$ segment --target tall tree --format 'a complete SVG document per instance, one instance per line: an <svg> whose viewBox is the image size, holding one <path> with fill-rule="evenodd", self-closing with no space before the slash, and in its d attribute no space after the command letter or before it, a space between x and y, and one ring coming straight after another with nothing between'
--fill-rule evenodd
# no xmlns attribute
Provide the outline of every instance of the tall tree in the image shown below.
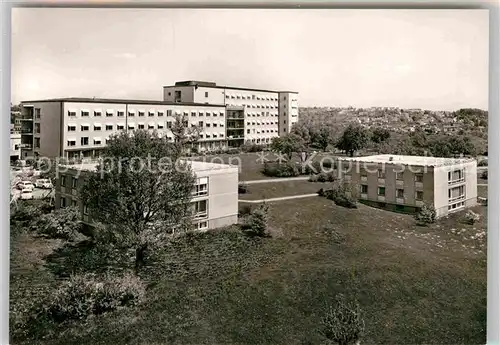
<svg viewBox="0 0 500 345"><path fill-rule="evenodd" d="M283 154L290 160L294 153L298 153L307 151L307 146L304 141L301 137L294 133L290 133L284 136L273 138L270 146L272 150L278 153Z"/></svg>
<svg viewBox="0 0 500 345"><path fill-rule="evenodd" d="M367 131L359 125L350 124L344 131L342 135L336 144L337 148L348 153L352 158L355 152L361 149L365 148L368 142L369 138Z"/></svg>
<svg viewBox="0 0 500 345"><path fill-rule="evenodd" d="M194 147L200 139L200 135L203 129L197 125L193 125L189 126L188 117L184 114L176 114L173 121L171 129L174 139L174 147L182 154L186 152L190 149Z"/></svg>
<svg viewBox="0 0 500 345"><path fill-rule="evenodd" d="M121 248L135 250L135 272L139 272L144 263L148 249L163 245L168 237L176 230L184 231L191 227L192 219L191 195L194 185L194 176L188 163L179 161L180 155L177 146L154 133L141 130L131 133L123 132L111 137L108 145L104 148L103 157L107 157L98 165L98 172L89 176L81 190L81 200L87 207L93 221L101 225L96 230L96 240L107 242Z"/></svg>
<svg viewBox="0 0 500 345"><path fill-rule="evenodd" d="M371 139L374 143L379 144L385 142L389 140L391 136L391 132L389 130L382 128L376 127L378 128L373 129L371 137Z"/></svg>

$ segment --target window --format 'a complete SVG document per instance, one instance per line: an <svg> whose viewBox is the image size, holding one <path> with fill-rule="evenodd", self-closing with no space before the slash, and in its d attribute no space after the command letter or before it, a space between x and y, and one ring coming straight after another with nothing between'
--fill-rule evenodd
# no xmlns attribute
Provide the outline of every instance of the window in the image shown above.
<svg viewBox="0 0 500 345"><path fill-rule="evenodd" d="M422 183L423 181L423 174L416 174L415 177L415 182Z"/></svg>
<svg viewBox="0 0 500 345"><path fill-rule="evenodd" d="M378 170L377 175L378 173L378 178L381 179L385 179L385 171L383 170Z"/></svg>
<svg viewBox="0 0 500 345"><path fill-rule="evenodd" d="M39 108L35 108L35 117L36 119L40 119L41 117L41 109Z"/></svg>
<svg viewBox="0 0 500 345"><path fill-rule="evenodd" d="M378 195L381 196L385 196L385 187L378 187Z"/></svg>
<svg viewBox="0 0 500 345"><path fill-rule="evenodd" d="M94 111L94 116L99 117L102 115L101 111Z"/></svg>
<svg viewBox="0 0 500 345"><path fill-rule="evenodd" d="M113 129L113 125L106 125L105 127L106 131L114 130Z"/></svg>
<svg viewBox="0 0 500 345"><path fill-rule="evenodd" d="M191 113L191 117L195 117L196 116L196 112L192 111Z"/></svg>
<svg viewBox="0 0 500 345"><path fill-rule="evenodd" d="M128 127L129 130L134 130L135 129L135 125L131 124L129 124Z"/></svg>
<svg viewBox="0 0 500 345"><path fill-rule="evenodd" d="M361 185L361 193L363 194L367 194L368 192L368 186L366 185Z"/></svg>
<svg viewBox="0 0 500 345"><path fill-rule="evenodd" d="M156 114L154 112L150 111L148 114L149 117L152 117Z"/></svg>
<svg viewBox="0 0 500 345"><path fill-rule="evenodd" d="M193 203L194 213L195 218L206 218L208 214L207 211L207 200L201 200Z"/></svg>
<svg viewBox="0 0 500 345"><path fill-rule="evenodd" d="M404 198L404 190L402 189L397 189L396 192L396 197L399 198Z"/></svg>
<svg viewBox="0 0 500 345"><path fill-rule="evenodd" d="M35 148L40 148L40 138L35 138L35 140L34 144Z"/></svg>
<svg viewBox="0 0 500 345"><path fill-rule="evenodd" d="M74 177L72 179L72 188L75 189L78 187L78 179Z"/></svg>
<svg viewBox="0 0 500 345"><path fill-rule="evenodd" d="M455 170L452 172L448 172L448 181L451 185L451 183L456 183L464 181L465 179L464 169L459 169L461 170Z"/></svg>
<svg viewBox="0 0 500 345"><path fill-rule="evenodd" d="M122 111L118 111L117 114L118 117L123 117L125 113Z"/></svg>
<svg viewBox="0 0 500 345"><path fill-rule="evenodd" d="M120 130L124 130L124 125L117 125L117 129Z"/></svg>
<svg viewBox="0 0 500 345"><path fill-rule="evenodd" d="M202 178L198 179L195 187L192 194L194 195L192 196L198 196L207 195L208 193L208 178L206 177L204 178Z"/></svg>
<svg viewBox="0 0 500 345"><path fill-rule="evenodd" d="M148 124L148 129L153 129L156 127L152 124Z"/></svg>
<svg viewBox="0 0 500 345"><path fill-rule="evenodd" d="M202 222L201 222L197 224L197 226L199 230L203 230L208 228L208 222L206 221Z"/></svg>
<svg viewBox="0 0 500 345"><path fill-rule="evenodd" d="M213 123L213 127L217 127L217 123Z"/></svg>
<svg viewBox="0 0 500 345"><path fill-rule="evenodd" d="M144 129L145 127L145 125L143 124L139 124L138 127L138 129Z"/></svg>
<svg viewBox="0 0 500 345"><path fill-rule="evenodd" d="M168 96L171 96L171 92L168 92Z"/></svg>
<svg viewBox="0 0 500 345"><path fill-rule="evenodd" d="M89 138L87 137L82 137L81 140L81 144L82 146L89 145Z"/></svg>
<svg viewBox="0 0 500 345"><path fill-rule="evenodd" d="M208 92L205 92L205 98L209 97L208 96Z"/></svg>
<svg viewBox="0 0 500 345"><path fill-rule="evenodd" d="M451 202L466 198L465 197L465 186L463 185L460 186L452 188L449 189L448 192L449 201Z"/></svg>
<svg viewBox="0 0 500 345"><path fill-rule="evenodd" d="M94 139L94 145L101 145L101 140L99 139Z"/></svg>
<svg viewBox="0 0 500 345"><path fill-rule="evenodd" d="M139 117L144 117L145 115L146 114L142 111L139 111L138 114Z"/></svg>
<svg viewBox="0 0 500 345"><path fill-rule="evenodd" d="M203 127L204 123L203 121L199 121L198 125L199 127Z"/></svg>
<svg viewBox="0 0 500 345"><path fill-rule="evenodd" d="M167 110L167 114L165 115L169 116L172 116L172 110Z"/></svg>
<svg viewBox="0 0 500 345"><path fill-rule="evenodd" d="M72 125L71 125L67 127L69 132L76 131L76 126Z"/></svg>
<svg viewBox="0 0 500 345"><path fill-rule="evenodd" d="M172 128L172 122L171 121L167 121L167 128L170 129Z"/></svg>
<svg viewBox="0 0 500 345"><path fill-rule="evenodd" d="M404 175L403 172L396 172L396 180L402 181L404 179Z"/></svg>
<svg viewBox="0 0 500 345"><path fill-rule="evenodd" d="M113 112L109 111L106 112L106 117L112 117L113 116Z"/></svg>
<svg viewBox="0 0 500 345"><path fill-rule="evenodd" d="M162 111L158 111L158 116L160 117L164 116L164 112Z"/></svg>
<svg viewBox="0 0 500 345"><path fill-rule="evenodd" d="M415 199L419 201L423 200L423 191L416 191L415 195Z"/></svg>
<svg viewBox="0 0 500 345"><path fill-rule="evenodd" d="M61 197L60 200L60 207L62 208L66 207L66 201L65 197Z"/></svg>
<svg viewBox="0 0 500 345"><path fill-rule="evenodd" d="M72 199L72 206L75 207L77 206L77 201L74 199Z"/></svg>
<svg viewBox="0 0 500 345"><path fill-rule="evenodd" d="M157 127L159 129L163 129L164 128L163 124L158 124Z"/></svg>
<svg viewBox="0 0 500 345"><path fill-rule="evenodd" d="M101 131L101 125L94 125L94 131Z"/></svg>
<svg viewBox="0 0 500 345"><path fill-rule="evenodd" d="M76 146L76 141L74 140L68 140L67 142L67 146Z"/></svg>
<svg viewBox="0 0 500 345"><path fill-rule="evenodd" d="M89 126L87 125L81 125L81 131L89 131Z"/></svg>
<svg viewBox="0 0 500 345"><path fill-rule="evenodd" d="M207 129L208 128L210 127L210 123L207 122L206 125Z"/></svg>
<svg viewBox="0 0 500 345"><path fill-rule="evenodd" d="M247 129L247 134L250 134L250 129Z"/></svg>
<svg viewBox="0 0 500 345"><path fill-rule="evenodd" d="M67 186L66 185L66 177L65 175L61 175L60 181L60 185L63 187Z"/></svg>
<svg viewBox="0 0 500 345"><path fill-rule="evenodd" d="M68 111L68 116L72 117L76 116L76 112L74 111ZM83 113L82 111L82 116L84 116Z"/></svg>

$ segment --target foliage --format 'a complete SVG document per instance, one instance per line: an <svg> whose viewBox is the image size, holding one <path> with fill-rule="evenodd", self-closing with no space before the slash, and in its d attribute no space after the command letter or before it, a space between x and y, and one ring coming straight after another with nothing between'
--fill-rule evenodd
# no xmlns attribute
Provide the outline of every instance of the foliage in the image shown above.
<svg viewBox="0 0 500 345"><path fill-rule="evenodd" d="M264 167L262 171L263 174L270 177L295 177L300 175L300 170L294 162L281 163L273 162L265 162Z"/></svg>
<svg viewBox="0 0 500 345"><path fill-rule="evenodd" d="M270 147L273 151L284 155L290 160L291 160L293 153L301 152L306 150L307 148L306 142L298 135L294 133L291 133L284 136L276 137L272 140Z"/></svg>
<svg viewBox="0 0 500 345"><path fill-rule="evenodd" d="M267 149L267 145L261 145L253 143L244 143L240 148L242 152L250 152L248 153L260 152L264 151Z"/></svg>
<svg viewBox="0 0 500 345"><path fill-rule="evenodd" d="M26 202L19 203L19 207L16 209L11 209L10 219L11 223L14 222L18 222L22 225L29 225L43 215L48 213L52 211L53 207L51 204L44 201L28 201Z"/></svg>
<svg viewBox="0 0 500 345"><path fill-rule="evenodd" d="M245 204L244 204L239 207L239 215L240 217L244 217L250 215L252 211L252 209L251 205Z"/></svg>
<svg viewBox="0 0 500 345"><path fill-rule="evenodd" d="M345 130L340 138L337 142L335 146L339 149L348 153L352 157L355 152L366 147L369 138L368 134L366 130L360 126L350 124Z"/></svg>
<svg viewBox="0 0 500 345"><path fill-rule="evenodd" d="M488 166L488 160L486 159L482 159L484 160L479 161L477 165L481 167Z"/></svg>
<svg viewBox="0 0 500 345"><path fill-rule="evenodd" d="M176 114L173 121L170 129L174 138L174 143L173 147L178 151L178 155L183 154L196 145L199 140L202 129L198 126L189 126L188 117L184 114Z"/></svg>
<svg viewBox="0 0 500 345"><path fill-rule="evenodd" d="M425 226L436 222L436 211L433 205L426 203L425 203L417 214L415 214L415 221L416 219L418 225Z"/></svg>
<svg viewBox="0 0 500 345"><path fill-rule="evenodd" d="M342 179L340 179L333 182L332 188L323 191L323 196L330 200L334 201L336 205L348 208L357 208L357 203L359 195L358 189L354 184L347 182Z"/></svg>
<svg viewBox="0 0 500 345"><path fill-rule="evenodd" d="M179 161L179 149L156 134L145 131L136 131L131 135L125 131L111 137L109 143L104 149L104 156L108 158L97 167L100 174L91 174L86 181L80 193L82 201L88 208L94 222L104 224L99 231L104 233L99 239L123 247L134 248L136 252L135 268L137 273L143 265L148 250L156 246L162 246L174 231L184 231L192 227L192 215L191 196L195 179L188 162ZM148 164L147 169L143 164Z"/></svg>
<svg viewBox="0 0 500 345"><path fill-rule="evenodd" d="M320 131L315 132L312 140L313 140L314 147L315 146L319 148L323 151L325 151L329 148L327 147L334 142L333 135L331 129L327 127L322 127L318 130Z"/></svg>
<svg viewBox="0 0 500 345"><path fill-rule="evenodd" d="M361 314L361 310L359 304L354 301L350 301L340 293L336 299L336 303L334 306L330 306L322 320L320 332L324 337L333 342L340 345L354 345L359 341L364 331L365 327L364 321Z"/></svg>
<svg viewBox="0 0 500 345"><path fill-rule="evenodd" d="M373 130L371 136L371 140L375 143L377 144L385 142L389 140L391 136L391 134L389 130L382 128L378 128L378 127L374 129Z"/></svg>
<svg viewBox="0 0 500 345"><path fill-rule="evenodd" d="M481 178L482 179L487 180L488 178L488 170L483 170L485 171L482 171L480 176Z"/></svg>
<svg viewBox="0 0 500 345"><path fill-rule="evenodd" d="M472 211L473 210L468 210L465 215L464 218L464 222L468 224L473 225L476 223L480 220L480 215Z"/></svg>
<svg viewBox="0 0 500 345"><path fill-rule="evenodd" d="M57 238L67 240L73 240L77 238L81 226L80 219L81 215L80 210L76 207L65 207L67 208L62 208L41 216L32 226L37 233L52 238Z"/></svg>
<svg viewBox="0 0 500 345"><path fill-rule="evenodd" d="M241 194L246 194L248 190L248 186L247 185L243 183L239 183L238 186L238 193Z"/></svg>
<svg viewBox="0 0 500 345"><path fill-rule="evenodd" d="M322 172L316 175L312 175L309 177L309 181L312 182L334 182L336 179L336 175L334 172L330 172L326 173L324 172Z"/></svg>
<svg viewBox="0 0 500 345"><path fill-rule="evenodd" d="M263 202L259 207L251 211L247 223L246 229L247 233L252 234L250 235L262 237L267 235L268 221L268 217L269 207Z"/></svg>

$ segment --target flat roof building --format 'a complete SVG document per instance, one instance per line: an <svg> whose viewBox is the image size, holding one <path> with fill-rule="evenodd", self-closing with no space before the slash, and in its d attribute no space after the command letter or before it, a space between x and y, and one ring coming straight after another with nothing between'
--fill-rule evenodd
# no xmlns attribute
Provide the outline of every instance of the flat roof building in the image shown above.
<svg viewBox="0 0 500 345"><path fill-rule="evenodd" d="M269 144L272 138L289 133L293 124L298 121L297 93L219 86L214 83L207 82L187 81L164 87L164 100L147 100L92 98L61 98L27 101L21 102L21 112L22 154L23 158L40 156L53 157L82 158L98 156L110 135L118 132L139 129L154 130L170 139L174 140L171 128L177 116L181 116L187 127L197 127L200 133L196 149L200 151L208 151L240 146L245 143Z"/></svg>
<svg viewBox="0 0 500 345"><path fill-rule="evenodd" d="M217 228L237 223L238 219L238 166L223 164L193 161L187 161L196 177L196 181L192 196L192 201L194 212L194 225L196 229L205 230ZM82 164L60 165L59 172L59 177L56 181L55 190L55 204L57 209L68 206L76 206L80 208L84 224L92 225L91 216L78 197L79 190L89 173L97 173L97 163L80 163Z"/></svg>
<svg viewBox="0 0 500 345"><path fill-rule="evenodd" d="M417 212L426 203L434 206L438 217L444 216L448 214L477 204L477 163L475 159L467 158L442 158L436 157L391 155L387 154L363 157L343 158L338 161L339 174L347 181L354 184L358 188L361 202L371 205L398 211L409 212Z"/></svg>

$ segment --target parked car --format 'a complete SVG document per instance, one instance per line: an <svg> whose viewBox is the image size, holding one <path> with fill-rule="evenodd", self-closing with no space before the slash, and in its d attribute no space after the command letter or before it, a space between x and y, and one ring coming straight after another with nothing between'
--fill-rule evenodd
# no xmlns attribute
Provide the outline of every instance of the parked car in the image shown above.
<svg viewBox="0 0 500 345"><path fill-rule="evenodd" d="M37 179L35 182L35 187L37 188L48 189L52 189L53 187L53 185L49 179Z"/></svg>
<svg viewBox="0 0 500 345"><path fill-rule="evenodd" d="M26 188L21 190L20 199L23 200L29 200L34 198L33 196L32 189Z"/></svg>
<svg viewBox="0 0 500 345"><path fill-rule="evenodd" d="M34 188L34 186L32 182L30 181L22 181L17 184L18 189L22 190L26 189L30 189L32 191Z"/></svg>

